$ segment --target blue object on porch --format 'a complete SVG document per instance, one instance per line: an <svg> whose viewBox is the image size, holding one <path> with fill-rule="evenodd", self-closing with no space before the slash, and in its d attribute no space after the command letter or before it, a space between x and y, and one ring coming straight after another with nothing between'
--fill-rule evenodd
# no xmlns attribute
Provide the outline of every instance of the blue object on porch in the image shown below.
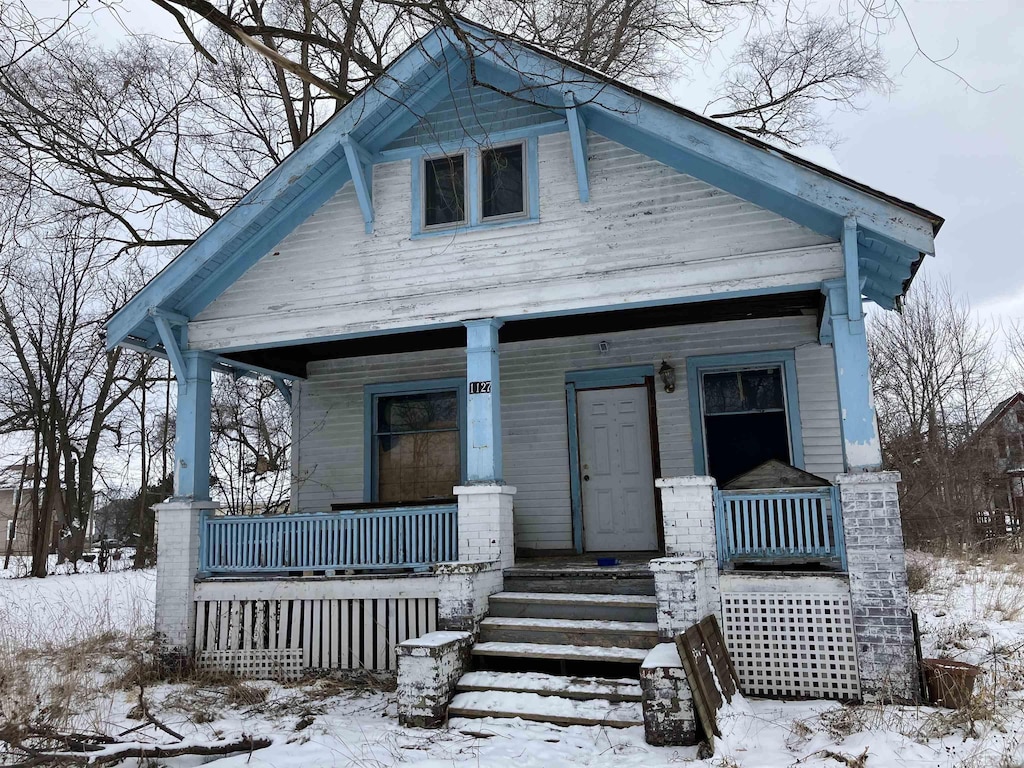
<svg viewBox="0 0 1024 768"><path fill-rule="evenodd" d="M767 563L786 560L817 560L838 562L842 570L846 571L846 552L838 487L813 489L745 491L730 491L716 490L715 509L719 560L722 565L739 561Z"/></svg>
<svg viewBox="0 0 1024 768"><path fill-rule="evenodd" d="M266 516L215 516L205 513L200 528L200 572L206 574L272 573L285 571L414 569L458 559L457 504L447 504L379 510Z"/></svg>
<svg viewBox="0 0 1024 768"><path fill-rule="evenodd" d="M619 560L614 557L596 557L598 567L611 567L615 566L619 564Z"/></svg>
<svg viewBox="0 0 1024 768"><path fill-rule="evenodd" d="M498 331L502 323L493 318L465 322L467 333L467 408L468 417L467 444L467 479L469 483L501 483L503 466L498 345Z"/></svg>

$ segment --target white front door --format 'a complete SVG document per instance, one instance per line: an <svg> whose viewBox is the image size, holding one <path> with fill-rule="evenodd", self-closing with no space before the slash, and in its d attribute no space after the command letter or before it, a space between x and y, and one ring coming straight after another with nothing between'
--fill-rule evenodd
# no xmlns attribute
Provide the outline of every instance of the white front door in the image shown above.
<svg viewBox="0 0 1024 768"><path fill-rule="evenodd" d="M656 550L658 546L656 522L651 440L647 388L635 387L584 390L577 392L577 407L585 551L607 552Z"/></svg>

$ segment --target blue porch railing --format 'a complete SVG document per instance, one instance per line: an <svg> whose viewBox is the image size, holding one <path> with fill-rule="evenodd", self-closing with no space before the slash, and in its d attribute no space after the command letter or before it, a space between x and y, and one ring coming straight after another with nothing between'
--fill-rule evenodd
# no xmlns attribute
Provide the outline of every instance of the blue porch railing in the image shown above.
<svg viewBox="0 0 1024 768"><path fill-rule="evenodd" d="M206 514L201 521L200 542L200 572L208 575L297 571L412 569L458 559L457 504L373 510L267 516L218 516Z"/></svg>
<svg viewBox="0 0 1024 768"><path fill-rule="evenodd" d="M715 507L719 563L756 562L832 561L846 570L846 554L838 487L743 491L716 491Z"/></svg>

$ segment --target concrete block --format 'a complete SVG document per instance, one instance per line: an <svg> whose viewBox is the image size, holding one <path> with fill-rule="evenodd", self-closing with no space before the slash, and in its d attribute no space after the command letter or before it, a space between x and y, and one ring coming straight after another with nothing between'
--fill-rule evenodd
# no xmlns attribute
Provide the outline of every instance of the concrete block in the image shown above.
<svg viewBox="0 0 1024 768"><path fill-rule="evenodd" d="M447 719L447 709L458 681L468 668L473 638L472 633L438 631L400 643L396 648L398 670L397 681L397 705L400 724L408 727L435 728L441 727Z"/></svg>

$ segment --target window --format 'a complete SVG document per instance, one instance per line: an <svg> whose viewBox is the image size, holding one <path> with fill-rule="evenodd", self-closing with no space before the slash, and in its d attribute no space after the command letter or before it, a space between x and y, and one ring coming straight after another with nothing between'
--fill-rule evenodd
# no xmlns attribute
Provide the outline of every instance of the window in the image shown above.
<svg viewBox="0 0 1024 768"><path fill-rule="evenodd" d="M525 214L525 166L523 160L523 144L486 149L481 152L482 218L487 219Z"/></svg>
<svg viewBox="0 0 1024 768"><path fill-rule="evenodd" d="M777 459L788 464L791 460L783 375L781 365L763 368L708 372L702 374L704 428L709 472L721 485L771 459Z"/></svg>
<svg viewBox="0 0 1024 768"><path fill-rule="evenodd" d="M442 157L425 158L414 173L414 185L418 184L419 196L414 195L414 234L463 226L495 225L537 215L539 192L535 175L537 156L534 139L514 143L470 150Z"/></svg>
<svg viewBox="0 0 1024 768"><path fill-rule="evenodd" d="M426 391L417 391L371 394L369 403L372 410L371 455L373 470L371 481L373 485L371 500L383 502L418 502L453 498L453 488L462 481L460 389L437 388Z"/></svg>
<svg viewBox="0 0 1024 768"><path fill-rule="evenodd" d="M440 158L424 160L424 204L423 219L425 228L445 226L466 222L466 161L464 153Z"/></svg>

